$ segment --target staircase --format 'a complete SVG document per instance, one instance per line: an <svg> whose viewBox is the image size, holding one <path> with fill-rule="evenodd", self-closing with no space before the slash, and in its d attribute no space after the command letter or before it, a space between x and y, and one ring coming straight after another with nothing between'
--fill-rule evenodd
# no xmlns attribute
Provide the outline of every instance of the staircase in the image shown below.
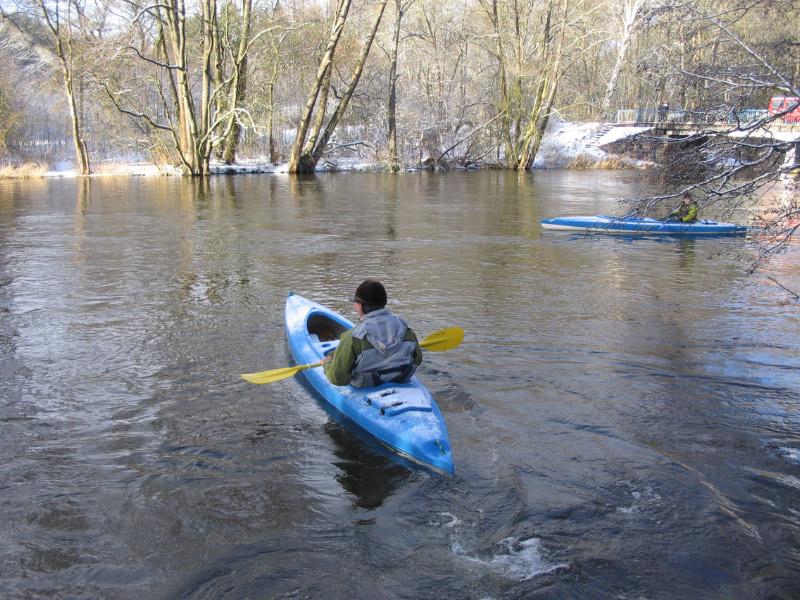
<svg viewBox="0 0 800 600"><path fill-rule="evenodd" d="M603 136L614 128L614 124L603 124L603 125L584 138L585 146L592 148L599 148L599 141Z"/></svg>

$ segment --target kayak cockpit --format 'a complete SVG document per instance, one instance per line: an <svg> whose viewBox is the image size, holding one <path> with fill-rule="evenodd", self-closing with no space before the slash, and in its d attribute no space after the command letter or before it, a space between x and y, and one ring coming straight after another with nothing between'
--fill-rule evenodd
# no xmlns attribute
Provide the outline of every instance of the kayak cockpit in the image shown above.
<svg viewBox="0 0 800 600"><path fill-rule="evenodd" d="M322 313L311 313L306 322L306 327L309 335L316 335L321 342L329 342L338 340L342 333L350 328Z"/></svg>

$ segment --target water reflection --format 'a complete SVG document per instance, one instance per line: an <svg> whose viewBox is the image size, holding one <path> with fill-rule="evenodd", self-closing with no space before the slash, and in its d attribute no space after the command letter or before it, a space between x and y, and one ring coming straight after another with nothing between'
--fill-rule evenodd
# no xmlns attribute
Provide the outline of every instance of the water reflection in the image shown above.
<svg viewBox="0 0 800 600"><path fill-rule="evenodd" d="M794 510L799 482L797 361L800 326L795 303L769 279L745 279L724 249L742 246L742 240L633 240L542 234L537 221L550 215L614 213L614 197L636 189L637 173L489 172L385 176L374 174L218 177L207 181L164 178L0 183L0 462L4 501L0 510L0 563L10 597L173 597L176 587L187 597L442 598L747 597L795 597L800 520ZM291 364L282 320L286 293L293 289L354 317L347 295L367 274L385 278L393 303L421 334L460 324L469 338L460 350L426 356L423 379L444 413L458 462L456 478L429 477L331 416L312 390L291 379L266 386L246 385L237 374ZM544 577L516 578L490 565L515 559L570 566ZM778 255L770 273L791 289L800 289L797 254Z"/></svg>
<svg viewBox="0 0 800 600"><path fill-rule="evenodd" d="M335 477L345 490L354 496L354 505L361 508L372 509L380 507L410 475L411 471L399 464L397 459L382 455L373 443L357 435L335 420L331 420L323 428L335 444L333 451L338 459L333 463L342 471Z"/></svg>
<svg viewBox="0 0 800 600"><path fill-rule="evenodd" d="M86 235L86 224L90 206L90 178L82 177L77 180L77 195L75 215L73 248L74 252L74 260L80 263L86 259L83 248Z"/></svg>
<svg viewBox="0 0 800 600"><path fill-rule="evenodd" d="M695 260L695 248L696 240L688 238L680 238L678 242L679 253L680 255L679 265L682 270L689 270L693 267Z"/></svg>

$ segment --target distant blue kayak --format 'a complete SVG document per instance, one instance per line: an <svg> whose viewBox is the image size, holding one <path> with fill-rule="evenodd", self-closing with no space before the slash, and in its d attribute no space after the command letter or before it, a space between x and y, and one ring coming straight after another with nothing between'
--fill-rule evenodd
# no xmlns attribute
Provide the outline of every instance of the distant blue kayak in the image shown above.
<svg viewBox="0 0 800 600"><path fill-rule="evenodd" d="M327 379L321 366L300 372L329 404L396 453L440 472L453 475L454 467L447 429L442 414L429 392L414 376L408 384L389 383L369 388L356 388L350 385L336 386ZM332 310L296 294L290 294L286 300L285 323L289 346L294 359L299 364L316 363L336 348L340 334L354 326L351 322Z"/></svg>
<svg viewBox="0 0 800 600"><path fill-rule="evenodd" d="M661 221L651 218L634 216L618 217L600 215L596 216L578 216L543 219L541 223L543 229L615 234L631 234L636 233L654 235L736 235L746 234L747 228L743 226L707 220L701 220L690 223L685 223L677 221Z"/></svg>

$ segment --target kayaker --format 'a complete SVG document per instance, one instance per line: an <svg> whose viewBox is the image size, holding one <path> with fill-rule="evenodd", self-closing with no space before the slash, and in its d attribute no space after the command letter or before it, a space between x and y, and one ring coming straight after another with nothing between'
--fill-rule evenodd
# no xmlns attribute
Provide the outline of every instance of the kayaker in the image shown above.
<svg viewBox="0 0 800 600"><path fill-rule="evenodd" d="M670 213L667 221L680 221L686 223L691 223L696 221L699 208L697 203L689 192L685 192L680 205Z"/></svg>
<svg viewBox="0 0 800 600"><path fill-rule="evenodd" d="M323 359L325 376L335 385L352 385L356 387L370 387L389 382L408 382L422 360L422 352L414 332L405 321L385 308L387 301L387 294L383 285L377 280L367 279L359 285L352 299L360 321L357 325L340 336L338 345L334 352Z"/></svg>

